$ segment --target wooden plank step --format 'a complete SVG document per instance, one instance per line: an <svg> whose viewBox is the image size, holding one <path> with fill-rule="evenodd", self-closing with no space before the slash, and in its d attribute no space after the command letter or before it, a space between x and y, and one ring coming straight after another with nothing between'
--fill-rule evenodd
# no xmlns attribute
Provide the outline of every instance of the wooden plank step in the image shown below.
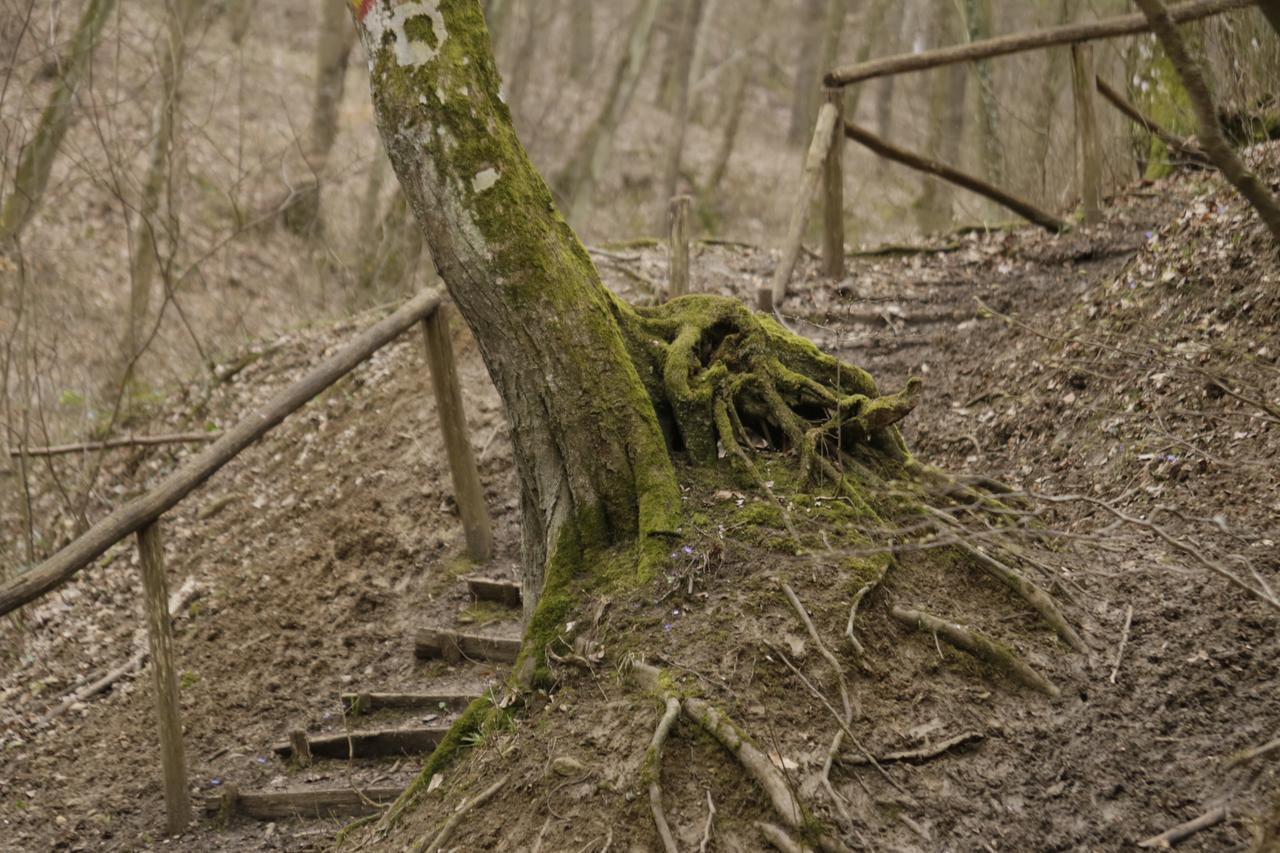
<svg viewBox="0 0 1280 853"><path fill-rule="evenodd" d="M481 661L500 663L514 663L520 647L520 639L461 634L456 632L422 628L415 635L415 655L421 659L443 659L451 663L456 663L462 660Z"/></svg>
<svg viewBox="0 0 1280 853"><path fill-rule="evenodd" d="M514 608L522 607L522 589L520 584L506 580L487 578L476 576L468 576L465 580L471 595L477 600L491 602Z"/></svg>
<svg viewBox="0 0 1280 853"><path fill-rule="evenodd" d="M479 695L456 694L375 692L341 693L341 698L349 713L370 713L380 710L443 710L457 712L464 710Z"/></svg>
<svg viewBox="0 0 1280 853"><path fill-rule="evenodd" d="M205 799L204 810L208 815L221 817L224 821L236 816L268 821L294 818L317 819L336 817L356 817L378 812L379 808L393 802L403 791L402 787L379 787L361 788L359 794L349 786L328 788L296 788L277 791L239 791L235 785L223 785L220 792Z"/></svg>
<svg viewBox="0 0 1280 853"><path fill-rule="evenodd" d="M307 741L312 757L346 759L350 756L356 758L377 758L429 752L438 744L448 730L447 726L360 730L344 733L306 736ZM281 742L272 747L276 754L287 759L293 756L294 750L291 742Z"/></svg>

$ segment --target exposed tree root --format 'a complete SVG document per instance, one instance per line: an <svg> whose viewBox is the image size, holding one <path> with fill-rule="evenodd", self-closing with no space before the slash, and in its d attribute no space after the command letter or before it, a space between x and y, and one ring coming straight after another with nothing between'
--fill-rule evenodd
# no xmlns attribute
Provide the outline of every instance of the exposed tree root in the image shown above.
<svg viewBox="0 0 1280 853"><path fill-rule="evenodd" d="M1089 650L1081 637L1065 618L1051 596L1033 582L979 548L962 540L957 543L957 547L973 559L989 573L1026 601L1065 642L1078 652L1086 655ZM924 511L950 528L958 528L960 523L946 513L926 505Z"/></svg>
<svg viewBox="0 0 1280 853"><path fill-rule="evenodd" d="M433 836L422 838L414 848L414 853L440 853L443 849L465 816L471 811L487 803L508 781L510 775L503 775L499 780L474 797L463 802L448 819L439 831Z"/></svg>
<svg viewBox="0 0 1280 853"><path fill-rule="evenodd" d="M887 555L881 562L878 573L860 587L855 593L851 601L849 615L845 630L845 636L856 653L860 656L865 657L865 650L855 634L855 623L859 608L864 599L878 587L884 578L892 561Z"/></svg>
<svg viewBox="0 0 1280 853"><path fill-rule="evenodd" d="M895 606L891 608L891 615L904 625L942 637L952 645L1004 670L1021 683L1052 697L1057 697L1061 692L1050 681L1023 661L1013 652L1000 646L995 642L979 633L919 611Z"/></svg>
<svg viewBox="0 0 1280 853"><path fill-rule="evenodd" d="M655 731L645 759L645 773L650 776L649 787L649 795L651 808L656 828L666 853L678 853L678 849L666 819L662 804L662 793L660 784L661 752L666 739L680 712L680 701L674 697L667 697L665 711Z"/></svg>
<svg viewBox="0 0 1280 853"><path fill-rule="evenodd" d="M732 298L692 294L652 308L624 309L618 319L627 336L631 353L662 415L666 416L678 442L698 462L715 462L719 446L736 459L743 460L742 446L766 445L798 453L804 475L812 481L823 479L838 483L844 478L832 462L843 449L866 448L882 458L905 463L910 457L894 425L915 408L921 385L914 378L902 393L882 396L869 374L821 352L815 345Z"/></svg>
<svg viewBox="0 0 1280 853"><path fill-rule="evenodd" d="M686 717L700 726L723 746L737 761L770 801L778 817L791 829L812 835L815 829L788 781L764 752L754 745L741 728L708 701L695 697L686 697L682 700L670 695L664 695L668 710L663 719L664 723L670 714L671 702L677 702L680 710ZM657 668L631 660L624 666L628 676L641 687L655 693L662 693L660 674ZM843 853L849 849L831 834L821 833L815 840L819 849L833 853ZM662 722L654 738L663 733Z"/></svg>
<svg viewBox="0 0 1280 853"><path fill-rule="evenodd" d="M797 842L782 828L770 823L759 821L755 825L770 844L783 853L812 853L812 848Z"/></svg>
<svg viewBox="0 0 1280 853"><path fill-rule="evenodd" d="M978 732L965 732L959 735L916 749L892 752L877 756L876 760L881 763L905 762L910 763L922 763L942 755L949 751L958 747L983 740L985 736ZM864 755L847 755L839 758L840 764L862 766L870 763Z"/></svg>

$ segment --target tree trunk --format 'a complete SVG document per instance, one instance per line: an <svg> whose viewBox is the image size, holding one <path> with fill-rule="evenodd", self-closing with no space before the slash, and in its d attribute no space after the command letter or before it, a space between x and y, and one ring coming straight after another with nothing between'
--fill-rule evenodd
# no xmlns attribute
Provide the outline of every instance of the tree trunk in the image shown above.
<svg viewBox="0 0 1280 853"><path fill-rule="evenodd" d="M570 566L587 547L601 547L630 538L655 536L678 527L678 491L657 418L616 323L621 306L602 285L586 252L559 213L514 132L508 108L501 98L484 20L476 3L456 3L406 18L405 8L375 0L359 23L373 66L373 97L379 125L392 164L453 299L474 333L512 424L524 519L525 602L532 608L542 591L544 567Z"/></svg>
<svg viewBox="0 0 1280 853"><path fill-rule="evenodd" d="M966 111L965 98L968 87L968 70L961 65L935 71L931 95L928 152L930 157L958 167L962 146ZM922 231L931 233L944 229L953 219L953 191L949 184L929 176L924 182L922 194L916 203L917 221ZM935 20L932 24L934 44L951 43L960 32L952 11L941 5L935 9Z"/></svg>
<svg viewBox="0 0 1280 853"><path fill-rule="evenodd" d="M1276 240L1280 243L1280 203L1263 182L1244 165L1225 138L1207 82L1198 62L1191 56L1165 4L1160 0L1137 0L1137 4L1146 16L1175 68L1186 89L1197 117L1199 141L1206 154L1223 175L1253 206Z"/></svg>
<svg viewBox="0 0 1280 853"><path fill-rule="evenodd" d="M157 231L161 226L157 220L162 194L168 188L168 223L167 232L171 256L176 246L179 231L178 190L175 180L175 132L180 120L180 101L188 31L196 16L196 0L169 0L166 11L166 27L164 36L158 40L160 58L161 94L150 162L138 208L138 219L131 242L131 279L130 304L123 353L126 362L124 382L131 377L134 364L145 348L144 331L149 320L154 277L160 260Z"/></svg>
<svg viewBox="0 0 1280 853"><path fill-rule="evenodd" d="M674 58L676 66L672 69L674 92L672 111L673 128L665 160L663 175L656 206L657 214L655 233L662 233L665 228L666 213L670 200L677 194L689 115L690 79L698 25L704 0L680 0L682 14Z"/></svg>
<svg viewBox="0 0 1280 853"><path fill-rule="evenodd" d="M316 86L309 135L304 152L306 179L293 189L281 212L283 222L293 232L307 237L323 233L323 220L321 210L321 187L330 154L337 140L339 120L338 114L343 96L350 53L355 43L355 32L345 8L345 0L320 0L323 8L316 52Z"/></svg>
<svg viewBox="0 0 1280 853"><path fill-rule="evenodd" d="M565 591L588 550L636 542L642 545L630 573L665 557L666 541L680 526L680 497L667 442L700 463L715 464L719 448L740 454L744 423L761 435L783 436L800 454L802 471L840 477L816 445L831 430L846 447L871 447L888 459L909 459L894 424L914 406L918 386L913 382L903 394L881 397L866 372L843 365L728 297L690 295L641 312L624 304L603 286L589 256L556 208L511 126L478 2L409 7L376 0L364 13L360 29L372 62L373 98L381 136L442 278L473 333L509 418L521 488L527 661L536 667L550 627L570 616L574 601ZM817 428L796 413L815 397L835 412Z"/></svg>
<svg viewBox="0 0 1280 853"><path fill-rule="evenodd" d="M1278 37L1280 37L1280 0L1259 0L1257 4Z"/></svg>
<svg viewBox="0 0 1280 853"><path fill-rule="evenodd" d="M0 245L16 240L38 208L48 183L52 166L70 125L76 92L86 76L90 73L94 51L103 27L116 5L116 0L89 0L79 21L68 53L61 63L61 73L49 102L44 111L34 136L22 151L10 194L0 213Z"/></svg>
<svg viewBox="0 0 1280 853"><path fill-rule="evenodd" d="M663 0L639 0L621 56L603 105L568 165L556 182L558 194L568 211L569 219L575 222L583 221L590 209L594 189L607 170L615 133L632 100L651 46L656 15Z"/></svg>
<svg viewBox="0 0 1280 853"><path fill-rule="evenodd" d="M977 81L978 112L980 120L978 124L980 148L986 178L998 186L1004 182L1004 173L999 120L999 106L995 92L995 83L992 62L988 60L980 60L971 64ZM967 39L971 42L990 38L992 33L992 15L991 0L965 0L964 8Z"/></svg>
<svg viewBox="0 0 1280 853"><path fill-rule="evenodd" d="M794 146L802 145L810 138L822 96L822 77L834 63L846 10L846 0L827 0L824 7L824 0L805 0L802 8L804 35L799 41L793 92L792 108L787 141Z"/></svg>
<svg viewBox="0 0 1280 853"><path fill-rule="evenodd" d="M570 77L580 83L589 79L594 64L594 29L593 12L595 0L571 0L569 11L570 17Z"/></svg>

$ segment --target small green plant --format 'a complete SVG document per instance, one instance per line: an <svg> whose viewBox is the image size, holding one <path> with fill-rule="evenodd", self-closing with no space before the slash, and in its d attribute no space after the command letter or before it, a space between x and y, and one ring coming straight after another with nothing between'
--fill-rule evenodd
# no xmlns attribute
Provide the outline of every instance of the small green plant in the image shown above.
<svg viewBox="0 0 1280 853"><path fill-rule="evenodd" d="M186 690L192 687L196 684L200 682L201 678L195 671L183 671L180 677L180 690Z"/></svg>

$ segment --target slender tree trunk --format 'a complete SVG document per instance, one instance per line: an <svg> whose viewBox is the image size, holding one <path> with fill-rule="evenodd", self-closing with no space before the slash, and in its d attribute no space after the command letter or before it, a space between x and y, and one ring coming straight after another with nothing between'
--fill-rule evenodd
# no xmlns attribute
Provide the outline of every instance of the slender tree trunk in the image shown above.
<svg viewBox="0 0 1280 853"><path fill-rule="evenodd" d="M346 0L321 0L322 12L316 54L316 85L309 136L303 152L307 176L298 186L294 187L281 212L284 223L293 232L307 237L324 233L321 206L321 188L329 158L338 136L340 107L344 92L350 54L355 42L355 32L346 9Z"/></svg>
<svg viewBox="0 0 1280 853"><path fill-rule="evenodd" d="M230 38L234 45L241 45L248 32L252 20L253 0L229 0L227 14Z"/></svg>
<svg viewBox="0 0 1280 853"><path fill-rule="evenodd" d="M532 70L532 65L539 45L543 43L544 21L541 16L541 8L537 2L526 2L524 6L524 25L521 31L521 39L510 64L510 73L508 77L508 102L515 113L521 114L524 107Z"/></svg>
<svg viewBox="0 0 1280 853"><path fill-rule="evenodd" d="M1177 27L1162 0L1137 0L1137 4L1146 16L1175 68L1189 96L1197 118L1199 142L1209 158L1224 176L1253 206L1276 240L1280 242L1280 203L1263 182L1246 167L1227 141L1221 127L1212 96L1200 65L1190 54Z"/></svg>
<svg viewBox="0 0 1280 853"><path fill-rule="evenodd" d="M179 161L176 152L179 136L181 89L185 63L186 39L197 12L196 0L167 0L165 34L157 40L160 57L161 96L157 112L156 130L149 167L138 208L138 219L131 242L131 280L130 303L123 355L126 361L125 382L131 377L132 366L144 347L145 329L150 318L154 278L160 261L157 231L161 226L157 220L163 195L168 188L166 228L171 256L179 237L178 190L175 163Z"/></svg>
<svg viewBox="0 0 1280 853"><path fill-rule="evenodd" d="M672 69L675 92L672 110L673 127L665 161L663 176L656 207L659 213L654 233L663 233L665 229L666 213L670 199L677 194L689 115L689 99L691 70L699 19L702 11L702 0L680 0L682 14L675 57L676 67Z"/></svg>
<svg viewBox="0 0 1280 853"><path fill-rule="evenodd" d="M664 0L639 0L624 46L623 51L601 110L587 131L577 151L556 183L559 195L566 207L570 221L582 222L589 212L595 188L607 170L615 133L633 98L651 46L657 10Z"/></svg>
<svg viewBox="0 0 1280 853"><path fill-rule="evenodd" d="M963 139L969 71L963 66L958 65L934 71L931 96L928 152L931 157L958 168ZM925 179L921 196L916 203L918 223L922 231L930 233L943 229L951 222L954 191L950 185L935 178L930 177ZM960 32L953 11L941 5L934 9L932 43L941 44L952 42Z"/></svg>
<svg viewBox="0 0 1280 853"><path fill-rule="evenodd" d="M717 29L724 26L722 0L704 0L690 71L690 91L692 99L689 113L694 116L702 116L701 108L703 97L698 95L706 77L711 60L712 45Z"/></svg>
<svg viewBox="0 0 1280 853"><path fill-rule="evenodd" d="M809 141L822 97L821 78L834 63L846 9L846 0L804 0L802 7L804 33L798 44L791 116L787 141L795 147Z"/></svg>
<svg viewBox="0 0 1280 853"><path fill-rule="evenodd" d="M753 48L768 18L771 0L761 0L747 8L734 28L739 42L738 50L742 54L733 62L729 86L730 95L724 106L722 131L704 193L708 198L717 193L726 175L736 143L756 64L753 60ZM704 15L704 30L713 25L714 21L710 20L713 9L709 6Z"/></svg>
<svg viewBox="0 0 1280 853"><path fill-rule="evenodd" d="M16 240L39 207L48 183L53 163L70 126L75 96L80 86L91 70L93 54L103 27L116 5L116 0L89 0L79 21L68 53L62 63L57 84L33 137L22 152L9 196L0 210L0 245Z"/></svg>
<svg viewBox="0 0 1280 853"><path fill-rule="evenodd" d="M1004 183L1004 167L1000 135L999 106L995 91L995 81L992 61L980 60L972 64L977 82L979 142L986 179L999 186ZM965 22L968 40L975 41L989 38L992 33L992 15L991 0L965 0Z"/></svg>
<svg viewBox="0 0 1280 853"><path fill-rule="evenodd" d="M485 5L485 16L487 25L492 36L493 46L496 53L503 36L506 22L510 12L512 0L486 0Z"/></svg>
<svg viewBox="0 0 1280 853"><path fill-rule="evenodd" d="M570 77L580 83L586 81L590 76L594 62L594 27L593 12L595 0L571 0L569 11L571 17L570 26Z"/></svg>

